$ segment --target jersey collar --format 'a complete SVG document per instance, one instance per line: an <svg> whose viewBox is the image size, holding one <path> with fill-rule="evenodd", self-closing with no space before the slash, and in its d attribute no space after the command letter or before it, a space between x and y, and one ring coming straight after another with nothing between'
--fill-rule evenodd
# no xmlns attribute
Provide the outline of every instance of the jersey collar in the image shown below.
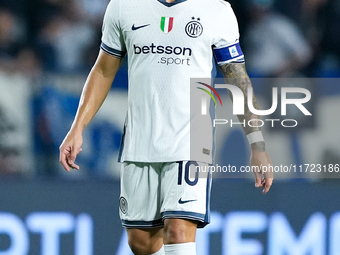
<svg viewBox="0 0 340 255"><path fill-rule="evenodd" d="M159 2L168 7L171 7L177 4L187 1L188 0L177 0L171 3L169 3L164 0L156 0Z"/></svg>

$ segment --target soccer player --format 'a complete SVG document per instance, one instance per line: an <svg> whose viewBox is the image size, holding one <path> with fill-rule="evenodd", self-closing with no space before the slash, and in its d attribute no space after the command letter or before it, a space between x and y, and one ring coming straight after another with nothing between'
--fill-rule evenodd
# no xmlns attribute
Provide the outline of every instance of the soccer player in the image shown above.
<svg viewBox="0 0 340 255"><path fill-rule="evenodd" d="M140 255L151 254L164 255L196 255L195 236L197 227L202 227L209 223L209 200L211 184L211 178L189 179L187 171L191 165L206 165L211 163L210 148L201 152L210 159L204 162L190 156L190 78L206 78L211 76L214 58L219 65L226 79L236 78L236 85L246 94L246 89L252 85L246 72L243 54L238 42L239 37L237 21L229 3L218 0L112 0L107 8L103 24L102 44L98 57L86 81L74 121L60 148L60 162L67 171L80 168L75 162L77 154L81 151L83 130L90 122L104 101L123 58L127 52L129 77L128 100L128 109L121 148L121 191L119 205L122 224L127 229L129 244L134 254ZM251 164L258 166L271 164L260 129L247 126L244 130L251 144ZM255 187L262 187L264 194L268 192L274 179L268 174L255 173ZM245 114L238 116L241 122L259 118L246 107ZM255 96L252 101L257 105Z"/></svg>

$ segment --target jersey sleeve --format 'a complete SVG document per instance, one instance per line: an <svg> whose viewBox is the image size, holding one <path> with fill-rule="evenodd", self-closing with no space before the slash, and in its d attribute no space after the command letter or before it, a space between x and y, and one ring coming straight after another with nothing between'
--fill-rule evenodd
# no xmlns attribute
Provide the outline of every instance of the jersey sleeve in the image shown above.
<svg viewBox="0 0 340 255"><path fill-rule="evenodd" d="M119 58L123 58L126 53L126 48L124 43L123 34L121 30L120 23L120 0L111 0L107 7L104 17L102 29L102 36L101 49L108 54Z"/></svg>
<svg viewBox="0 0 340 255"><path fill-rule="evenodd" d="M212 43L212 47L214 54L215 59L218 64L221 65L228 63L244 63L244 56L239 43L239 32L237 20L235 15L229 3L225 3L222 10L219 15L218 22L216 25L217 30L214 39Z"/></svg>

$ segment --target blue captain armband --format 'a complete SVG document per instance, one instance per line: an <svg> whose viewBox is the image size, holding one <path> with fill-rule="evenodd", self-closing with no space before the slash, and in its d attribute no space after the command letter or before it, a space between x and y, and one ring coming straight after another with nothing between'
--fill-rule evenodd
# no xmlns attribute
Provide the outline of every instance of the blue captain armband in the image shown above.
<svg viewBox="0 0 340 255"><path fill-rule="evenodd" d="M244 56L239 43L237 43L225 47L219 48L214 48L213 50L215 58L218 64L221 65L228 63L243 63L244 61Z"/></svg>

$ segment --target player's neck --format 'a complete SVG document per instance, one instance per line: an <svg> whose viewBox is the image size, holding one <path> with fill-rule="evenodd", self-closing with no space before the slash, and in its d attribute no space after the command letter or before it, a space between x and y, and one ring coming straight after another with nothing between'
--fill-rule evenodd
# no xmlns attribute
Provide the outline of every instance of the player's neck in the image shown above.
<svg viewBox="0 0 340 255"><path fill-rule="evenodd" d="M177 0L166 0L167 3L171 3Z"/></svg>

